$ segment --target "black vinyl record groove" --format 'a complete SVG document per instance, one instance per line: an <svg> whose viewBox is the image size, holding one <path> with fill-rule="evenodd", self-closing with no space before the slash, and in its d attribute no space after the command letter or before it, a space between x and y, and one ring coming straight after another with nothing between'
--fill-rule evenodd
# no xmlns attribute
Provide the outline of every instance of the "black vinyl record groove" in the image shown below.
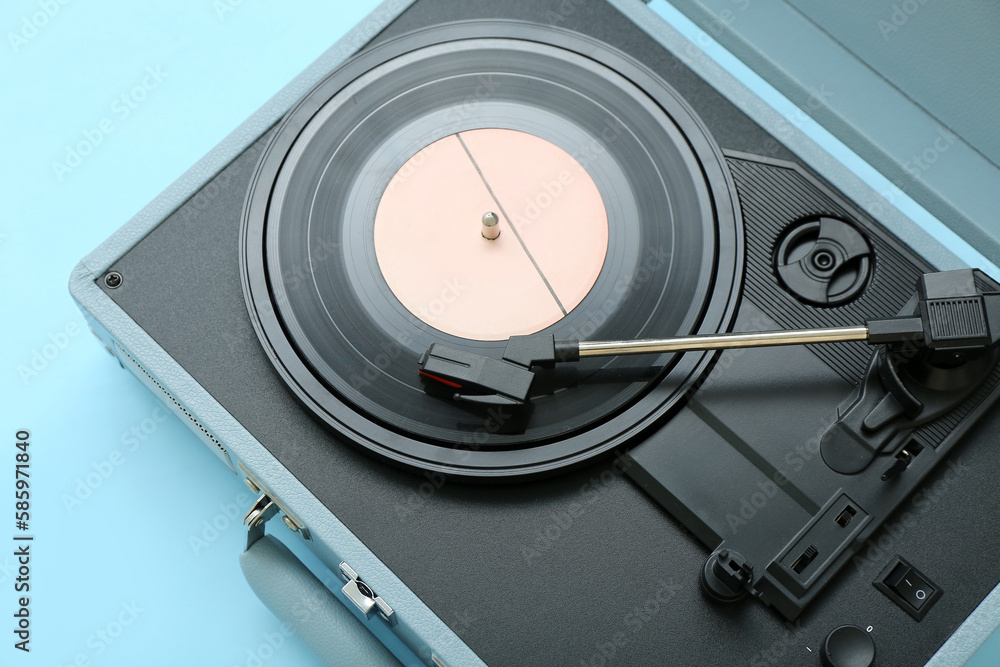
<svg viewBox="0 0 1000 667"><path fill-rule="evenodd" d="M426 392L417 373L417 358L433 341L500 358L504 342L470 340L448 335L415 318L394 296L380 273L374 250L373 227L377 205L392 176L419 150L446 136L475 129L515 129L544 139L575 157L596 183L609 216L608 256L591 292L561 320L544 330L558 338L623 339L727 331L742 277L742 232L731 180L720 151L690 107L659 77L615 49L573 32L513 22L488 21L452 24L405 35L362 53L315 87L282 121L262 157L246 199L241 239L241 263L245 296L259 338L283 380L317 417L352 442L394 462L469 478L522 476L547 472L614 450L675 407L709 365L706 354L590 360L539 374L530 412L521 416L472 409Z"/></svg>

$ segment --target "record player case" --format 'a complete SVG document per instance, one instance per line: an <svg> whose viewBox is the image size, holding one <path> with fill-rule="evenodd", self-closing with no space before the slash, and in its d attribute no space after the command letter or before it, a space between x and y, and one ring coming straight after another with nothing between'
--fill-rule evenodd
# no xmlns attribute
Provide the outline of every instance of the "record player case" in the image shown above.
<svg viewBox="0 0 1000 667"><path fill-rule="evenodd" d="M767 219L747 198L759 183L794 174L808 184L801 199L829 197L826 206L864 226L899 282L879 304L892 311L906 302L912 278L933 266L907 247L907 220L888 213L875 222L862 208L874 198L849 172L759 104L749 91L698 58L695 50L638 2L421 0L411 3L387 2L362 26L78 267L70 287L96 333L120 361L183 418L236 474L248 473L271 489L303 529L298 533L333 571L346 560L396 612L395 634L427 664L640 664L816 664L824 637L840 624L871 626L879 664L946 664L951 649L964 656L983 639L966 625L943 650L942 646L997 585L1000 576L982 561L1000 547L1000 531L993 531L999 424L995 410L982 418L956 447L949 464L936 467L909 502L920 513L913 527L897 511L860 564L843 568L793 625L762 604L719 605L706 599L697 577L709 551L684 527L685 517L674 518L628 477L643 480L641 455L607 460L553 477L510 485L467 485L391 467L337 441L288 392L261 349L246 311L238 266L239 223L248 182L275 123L294 100L342 58L374 36L374 44L427 25L463 19L512 18L575 30L609 43L659 73L693 106L746 184L758 180L739 196L750 236L765 234ZM669 422L673 428L714 422L706 403L723 398L751 423L762 386L786 400L789 439L816 432L823 415L805 417L814 394L839 403L857 370L849 352L816 353L798 348L790 377L763 352L751 352L718 367L717 381L703 388L706 402ZM945 592L919 622L872 584L901 555ZM739 326L786 325L787 312L773 308L763 277L753 275L752 241ZM937 269L960 265L935 247ZM742 367L755 377L756 385L726 370ZM108 271L123 276L120 287L105 282ZM747 209L758 210L760 220L750 221ZM727 491L739 502L741 489ZM797 380L811 386L796 392Z"/></svg>

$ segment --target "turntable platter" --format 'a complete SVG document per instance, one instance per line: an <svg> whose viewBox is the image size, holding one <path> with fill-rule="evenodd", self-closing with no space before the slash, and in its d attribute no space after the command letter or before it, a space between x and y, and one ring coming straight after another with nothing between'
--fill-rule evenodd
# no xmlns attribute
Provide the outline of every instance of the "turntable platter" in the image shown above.
<svg viewBox="0 0 1000 667"><path fill-rule="evenodd" d="M541 331L562 338L618 339L713 332L728 329L742 266L742 242L730 180L720 151L688 105L660 79L618 51L572 32L505 22L472 22L425 30L366 51L314 88L281 122L258 166L244 209L241 258L248 307L262 342L285 381L318 418L350 441L394 462L471 478L540 474L614 450L676 405L708 366L705 354L666 355L650 360L597 359L540 374L528 414L481 410L437 399L419 379L416 360L433 341L500 358L508 335ZM481 220L495 212L501 234L494 241L483 237Z"/></svg>

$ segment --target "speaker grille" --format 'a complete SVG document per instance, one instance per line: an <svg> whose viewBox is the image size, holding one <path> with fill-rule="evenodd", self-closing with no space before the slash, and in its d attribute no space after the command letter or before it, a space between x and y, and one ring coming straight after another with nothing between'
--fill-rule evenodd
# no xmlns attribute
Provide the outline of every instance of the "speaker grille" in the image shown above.
<svg viewBox="0 0 1000 667"><path fill-rule="evenodd" d="M220 457L229 468L235 472L235 470L227 450L187 409L150 374L120 345L116 342L113 344L119 353L119 358L125 358L166 396L191 422L209 441L213 443L218 450Z"/></svg>

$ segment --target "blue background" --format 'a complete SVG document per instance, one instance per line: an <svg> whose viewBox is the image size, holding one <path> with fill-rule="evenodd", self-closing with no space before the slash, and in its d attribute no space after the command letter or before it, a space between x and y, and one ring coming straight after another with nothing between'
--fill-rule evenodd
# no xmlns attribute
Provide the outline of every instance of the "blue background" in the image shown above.
<svg viewBox="0 0 1000 667"><path fill-rule="evenodd" d="M250 491L174 416L157 422L159 402L113 359L89 332L66 289L72 267L221 140L379 3L374 0L343 2L202 0L179 2L5 0L0 11L0 126L3 136L0 182L6 204L0 227L0 480L0 646L0 663L63 666L75 663L96 665L255 665L254 653L266 667L319 665L294 636L283 636L279 621L253 596L237 564L247 533L239 522L252 502ZM14 649L10 627L15 601L12 566L14 436L20 427L31 430L32 545L31 606L33 632L30 657ZM107 118L114 128L76 168L59 178L53 164ZM12 44L8 33L19 34L45 4L59 10L24 43ZM162 80L130 108L119 100L147 77L147 68L160 69ZM117 622L135 618L110 644L98 632L118 634ZM140 612L123 613L133 602ZM77 504L66 499L90 495Z"/></svg>
<svg viewBox="0 0 1000 667"><path fill-rule="evenodd" d="M251 494L185 426L159 409L159 403L92 338L65 288L73 266L201 157L379 3L374 0L348 2L220 0L177 2L7 0L0 11L0 88L3 92L0 121L5 150L0 167L6 214L0 224L0 470L0 562L0 637L0 664L310 666L318 663L251 594L236 561L246 541L240 518L252 501ZM20 428L31 430L32 637L30 657L13 649L8 627L14 609L12 541L14 434ZM785 114L796 110L661 0L652 6ZM799 124L882 192L894 192L891 185L799 113ZM952 237L939 223L895 190L894 203L946 241ZM88 132L96 147L68 171L54 167ZM1000 652L1000 638L993 638L991 652L969 664L995 664ZM148 91L130 95L146 79Z"/></svg>

